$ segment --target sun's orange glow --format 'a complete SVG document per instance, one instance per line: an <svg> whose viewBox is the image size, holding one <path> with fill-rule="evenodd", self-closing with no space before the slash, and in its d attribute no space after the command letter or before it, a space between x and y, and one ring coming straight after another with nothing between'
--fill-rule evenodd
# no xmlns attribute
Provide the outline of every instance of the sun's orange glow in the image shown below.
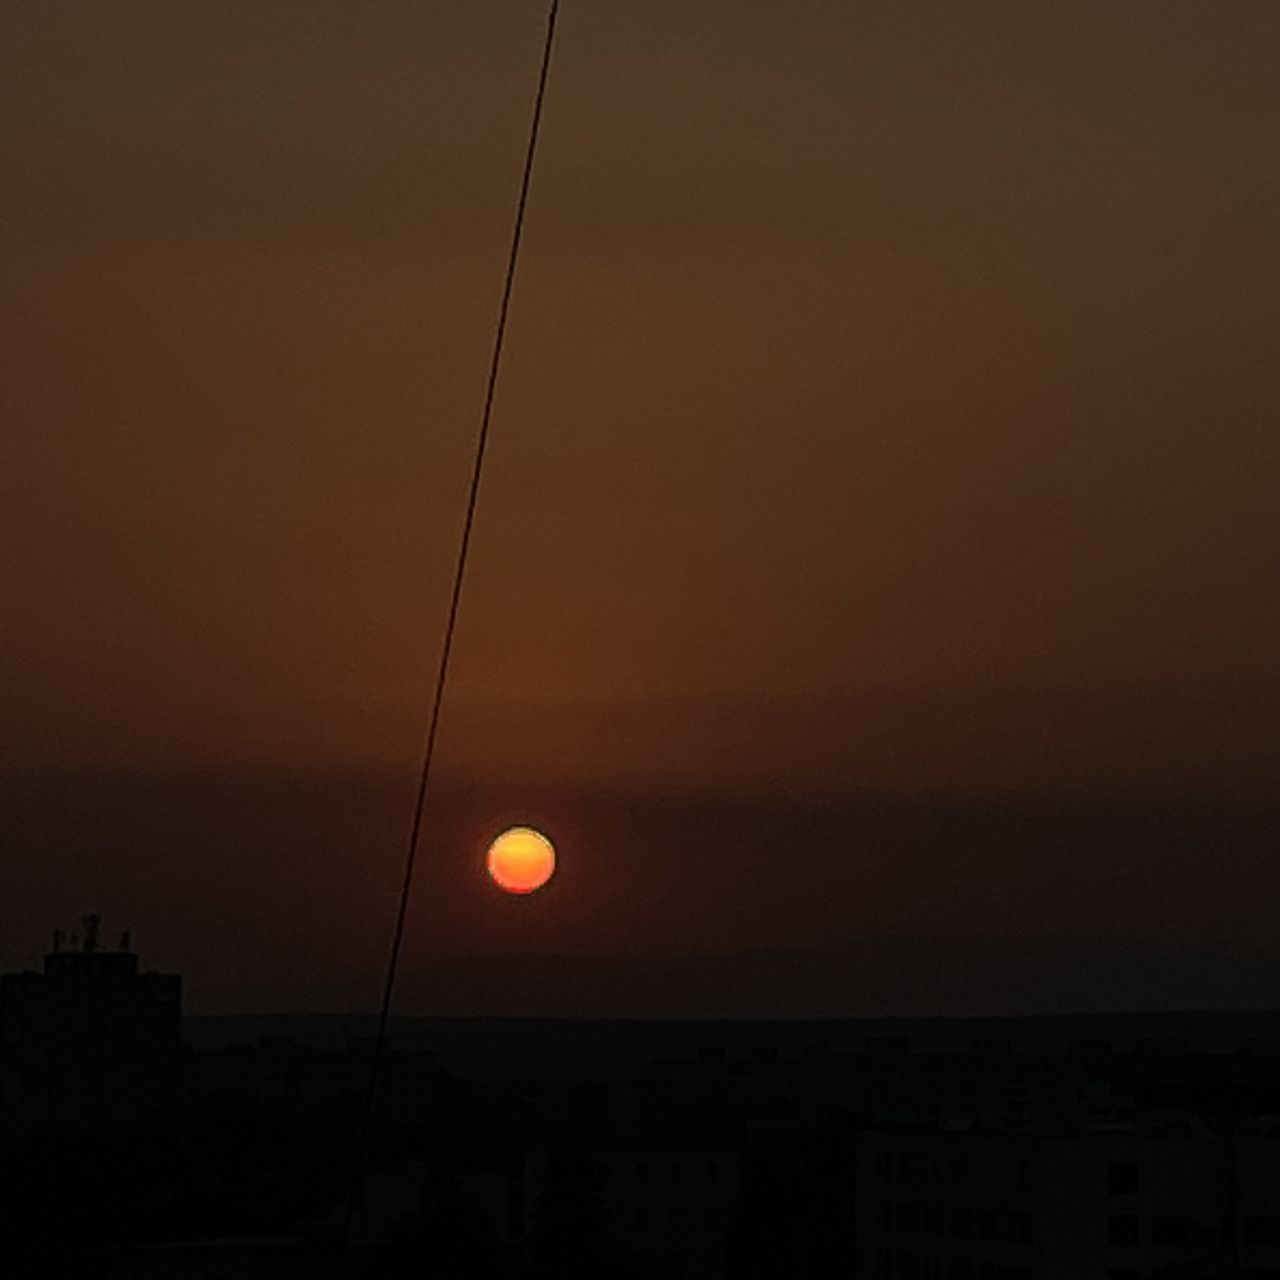
<svg viewBox="0 0 1280 1280"><path fill-rule="evenodd" d="M528 894L541 887L549 880L555 869L555 846L543 835L530 827L515 827L504 832L493 841L488 850L487 867L490 876L499 887L511 893Z"/></svg>

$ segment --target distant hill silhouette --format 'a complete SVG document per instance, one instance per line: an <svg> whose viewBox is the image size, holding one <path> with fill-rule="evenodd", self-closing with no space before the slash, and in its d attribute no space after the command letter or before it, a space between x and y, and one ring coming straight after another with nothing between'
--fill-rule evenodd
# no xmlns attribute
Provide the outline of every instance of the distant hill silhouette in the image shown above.
<svg viewBox="0 0 1280 1280"><path fill-rule="evenodd" d="M797 951L661 957L530 954L439 958L417 971L402 971L395 1005L401 1013L458 1017L578 1017L791 1019L895 1016L948 1017L1037 1015L1134 1009L1219 1009L1280 1008L1280 945L1072 938L881 938ZM198 974L189 983L198 992Z"/></svg>

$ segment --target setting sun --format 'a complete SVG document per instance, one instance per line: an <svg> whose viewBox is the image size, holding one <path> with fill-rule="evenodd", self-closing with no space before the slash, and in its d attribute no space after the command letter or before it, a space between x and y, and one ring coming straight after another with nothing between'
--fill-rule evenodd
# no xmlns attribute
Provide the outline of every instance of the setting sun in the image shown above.
<svg viewBox="0 0 1280 1280"><path fill-rule="evenodd" d="M543 835L530 827L514 827L504 832L493 841L488 850L486 862L489 875L500 888L512 893L527 894L541 887L549 880L555 869L555 846Z"/></svg>

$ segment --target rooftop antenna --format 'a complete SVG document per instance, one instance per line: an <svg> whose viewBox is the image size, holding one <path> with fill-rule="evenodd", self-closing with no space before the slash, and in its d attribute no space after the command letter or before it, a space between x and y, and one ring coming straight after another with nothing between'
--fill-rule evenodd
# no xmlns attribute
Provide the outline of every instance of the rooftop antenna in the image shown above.
<svg viewBox="0 0 1280 1280"><path fill-rule="evenodd" d="M97 914L90 914L82 917L81 923L84 929L83 951L87 954L93 953L98 949L99 941L99 933L101 922L101 916Z"/></svg>

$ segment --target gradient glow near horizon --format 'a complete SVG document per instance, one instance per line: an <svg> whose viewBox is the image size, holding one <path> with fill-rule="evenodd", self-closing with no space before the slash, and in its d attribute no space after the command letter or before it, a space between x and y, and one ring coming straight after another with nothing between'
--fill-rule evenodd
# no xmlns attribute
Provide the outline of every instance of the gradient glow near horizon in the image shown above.
<svg viewBox="0 0 1280 1280"><path fill-rule="evenodd" d="M553 844L546 836L530 827L519 826L508 829L495 839L489 847L486 859L488 873L499 887L509 893L525 895L540 889L549 881L555 870L556 856Z"/></svg>

